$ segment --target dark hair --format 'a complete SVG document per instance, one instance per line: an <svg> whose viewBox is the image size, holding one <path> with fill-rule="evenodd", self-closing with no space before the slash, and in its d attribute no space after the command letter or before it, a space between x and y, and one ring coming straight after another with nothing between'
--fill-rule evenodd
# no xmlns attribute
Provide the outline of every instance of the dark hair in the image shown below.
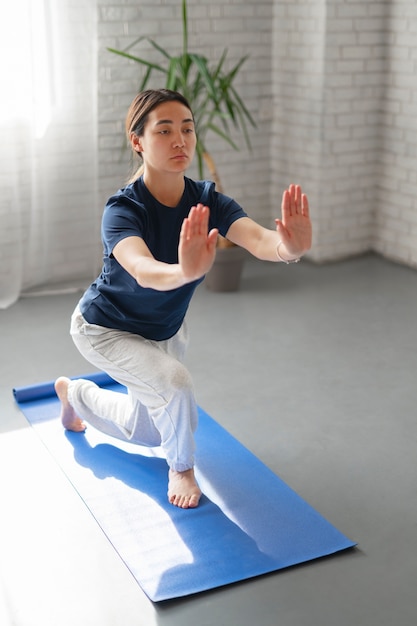
<svg viewBox="0 0 417 626"><path fill-rule="evenodd" d="M141 92L135 97L130 106L126 118L125 126L128 143L130 143L130 137L132 132L138 136L142 136L150 113L158 106L163 103L175 101L179 102L189 109L193 116L189 102L181 93L167 89L149 89ZM143 168L142 164L138 169L135 169L134 173L128 182L132 182L141 175Z"/></svg>

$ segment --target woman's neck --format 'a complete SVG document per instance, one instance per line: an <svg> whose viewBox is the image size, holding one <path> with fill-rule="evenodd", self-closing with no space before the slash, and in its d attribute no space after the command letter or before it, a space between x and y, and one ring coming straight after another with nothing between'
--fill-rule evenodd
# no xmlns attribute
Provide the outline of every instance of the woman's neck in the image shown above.
<svg viewBox="0 0 417 626"><path fill-rule="evenodd" d="M182 198L184 191L185 183L183 174L172 176L160 176L149 173L146 169L143 175L143 180L148 190L156 200L162 204L169 207L176 207Z"/></svg>

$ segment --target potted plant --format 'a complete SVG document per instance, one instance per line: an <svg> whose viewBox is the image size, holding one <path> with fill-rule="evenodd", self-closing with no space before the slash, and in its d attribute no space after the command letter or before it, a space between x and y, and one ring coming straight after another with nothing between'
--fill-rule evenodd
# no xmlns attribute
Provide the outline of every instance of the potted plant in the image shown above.
<svg viewBox="0 0 417 626"><path fill-rule="evenodd" d="M165 79L165 87L182 93L187 99L194 113L197 139L196 152L199 177L204 178L204 166L206 166L219 192L224 190L213 158L205 145L208 131L215 133L230 145L235 151L239 149L230 136L229 130L231 123L237 129L242 131L246 144L250 149L250 142L247 130L247 122L255 127L255 122L234 87L234 81L247 56L242 57L230 71L225 69L227 50L224 50L218 62L211 64L205 56L188 51L188 24L186 0L182 0L182 19L183 33L182 50L179 55L174 56L148 37L142 36L123 50L108 48L109 51L138 63L147 68L139 88L140 91L146 89L153 73L161 73ZM208 288L217 291L229 291L238 289L245 254L243 250L219 235L215 264L205 280ZM131 49L139 44L142 40L146 40L164 57L161 64L148 61L131 53Z"/></svg>

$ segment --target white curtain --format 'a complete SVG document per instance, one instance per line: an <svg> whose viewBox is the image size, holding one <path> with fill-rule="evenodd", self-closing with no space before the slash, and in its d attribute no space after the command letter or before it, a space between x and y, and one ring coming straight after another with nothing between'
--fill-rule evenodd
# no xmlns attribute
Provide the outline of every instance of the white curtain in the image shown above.
<svg viewBox="0 0 417 626"><path fill-rule="evenodd" d="M97 92L96 61L96 0L16 0L1 4L0 11L0 308L5 308L17 300L22 291L33 287L56 284L92 275L97 267L97 247L93 244L97 239L97 141L96 96Z"/></svg>

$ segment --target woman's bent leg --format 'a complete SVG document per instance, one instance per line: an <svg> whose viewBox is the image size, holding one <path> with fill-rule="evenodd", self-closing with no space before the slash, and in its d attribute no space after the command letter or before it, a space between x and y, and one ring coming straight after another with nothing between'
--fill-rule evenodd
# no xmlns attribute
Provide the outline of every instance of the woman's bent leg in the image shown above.
<svg viewBox="0 0 417 626"><path fill-rule="evenodd" d="M196 506L201 493L196 484L193 473L194 457L194 434L197 424L197 410L190 376L187 370L177 357L183 358L185 340L181 331L171 340L164 342L148 341L139 336L87 324L77 311L73 316L72 333L75 344L86 359L128 388L128 395L101 389L89 381L71 381L68 386L68 398L78 416L110 435L136 443L153 446L162 445L170 470L169 499L178 506Z"/></svg>

